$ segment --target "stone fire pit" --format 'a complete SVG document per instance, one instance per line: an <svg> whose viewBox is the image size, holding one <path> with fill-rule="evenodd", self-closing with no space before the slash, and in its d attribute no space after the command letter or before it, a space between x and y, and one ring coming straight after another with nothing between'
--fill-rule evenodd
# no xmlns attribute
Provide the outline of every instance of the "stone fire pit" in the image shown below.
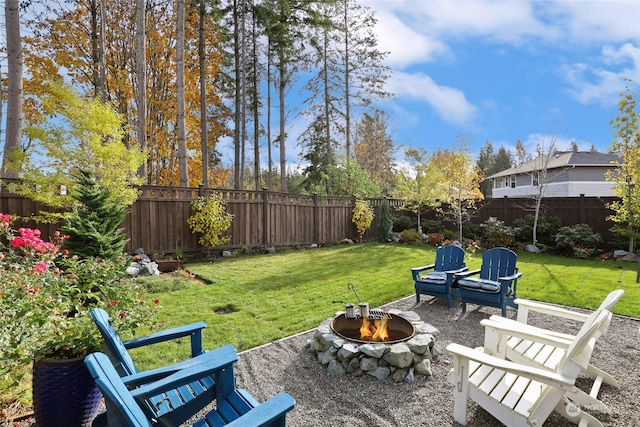
<svg viewBox="0 0 640 427"><path fill-rule="evenodd" d="M440 334L436 328L422 321L415 312L395 310L391 309L387 312L391 317L398 316L411 323L414 333L407 336L406 340L394 338L391 342L366 342L356 339L350 339L332 330L333 321L342 319L344 312L338 312L334 318L327 319L319 326L310 343L310 348L317 356L318 362L327 366L328 374L334 376L348 374L358 377L366 374L383 380L390 376L396 381L414 382L416 374L432 376L431 363L438 360L438 352L434 345Z"/></svg>

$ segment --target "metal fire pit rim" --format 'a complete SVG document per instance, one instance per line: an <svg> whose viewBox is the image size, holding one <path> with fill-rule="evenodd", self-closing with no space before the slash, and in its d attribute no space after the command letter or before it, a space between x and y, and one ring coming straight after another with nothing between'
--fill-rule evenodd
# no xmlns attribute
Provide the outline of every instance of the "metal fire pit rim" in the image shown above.
<svg viewBox="0 0 640 427"><path fill-rule="evenodd" d="M392 320L394 317L402 319L411 329L411 333L406 333L406 337L400 339L385 341L370 341L346 336L340 333L334 326L336 319L342 318L346 320L356 320L347 318L345 312L334 316L330 323L330 327L333 332L340 337L349 341L358 343L359 344L370 344L374 343L387 344L395 344L405 342L411 339L415 334L415 328L411 321L402 316L397 314L389 315ZM357 320L361 321L362 318L358 318Z"/></svg>

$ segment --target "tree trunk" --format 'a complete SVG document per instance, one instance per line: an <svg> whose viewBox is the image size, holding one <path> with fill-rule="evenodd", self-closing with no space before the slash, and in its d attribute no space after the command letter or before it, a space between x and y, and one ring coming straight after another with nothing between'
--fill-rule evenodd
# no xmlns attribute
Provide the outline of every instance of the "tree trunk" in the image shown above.
<svg viewBox="0 0 640 427"><path fill-rule="evenodd" d="M8 76L7 111L6 122L6 134L3 160L0 176L8 178L16 178L20 169L20 164L12 164L12 160L17 160L13 154L18 154L21 147L22 127L23 81L23 59L20 28L20 19L18 7L18 1L5 1L5 17L7 48Z"/></svg>
<svg viewBox="0 0 640 427"><path fill-rule="evenodd" d="M286 171L286 122L286 111L285 107L286 87L286 67L284 58L284 54L280 54L280 67L279 96L280 106L279 104L280 122L279 146L280 156L281 192L285 193L287 192Z"/></svg>
<svg viewBox="0 0 640 427"><path fill-rule="evenodd" d="M185 90L184 86L185 82L184 71L184 49L185 41L184 37L185 23L185 0L177 0L177 26L176 49L176 81L177 113L177 123L176 123L178 150L178 163L180 178L180 186L185 187L189 186L185 121Z"/></svg>
<svg viewBox="0 0 640 427"><path fill-rule="evenodd" d="M234 124L234 189L241 189L241 177L240 172L241 164L240 160L241 142L241 123L242 119L241 112L241 78L240 61L241 53L239 23L238 0L234 0L233 5L234 37L234 55L235 77L235 101Z"/></svg>
<svg viewBox="0 0 640 427"><path fill-rule="evenodd" d="M208 188L208 173L209 155L208 151L207 118L206 85L206 66L204 32L204 24L206 11L205 0L200 0L199 19L199 27L198 31L199 37L198 46L200 73L200 108L201 128L202 172L202 181L204 188Z"/></svg>
<svg viewBox="0 0 640 427"><path fill-rule="evenodd" d="M146 117L147 113L146 102L146 25L145 0L137 0L136 19L136 38L137 42L136 51L136 71L138 83L137 94L137 112L138 119L137 136L138 144L142 150L146 150L147 146L146 140L147 138L147 126ZM144 178L144 183L148 183L147 170L147 160L138 168L138 175Z"/></svg>

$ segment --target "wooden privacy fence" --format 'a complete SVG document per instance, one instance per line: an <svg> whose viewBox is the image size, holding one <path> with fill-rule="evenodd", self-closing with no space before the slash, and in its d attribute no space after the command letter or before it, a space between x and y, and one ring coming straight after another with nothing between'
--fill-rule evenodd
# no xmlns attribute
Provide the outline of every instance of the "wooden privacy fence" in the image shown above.
<svg viewBox="0 0 640 427"><path fill-rule="evenodd" d="M129 239L126 250L129 254L141 247L148 253L200 252L202 248L198 243L198 237L188 228L187 219L192 215L191 202L198 197L218 192L226 203L228 212L234 215L229 235L228 248L302 245L331 243L346 238L357 239L357 231L351 220L355 197L347 197L287 194L264 190L259 191L173 187L146 186L141 188L140 196L132 206L122 226ZM543 215L562 217L562 226L586 222L608 242L613 238L609 230L612 225L606 218L611 214L605 204L615 199L580 197L576 198L551 198L543 200ZM531 213L532 200L506 198L483 201L471 222L480 224L490 217L495 217L510 225L516 219ZM7 191L3 186L0 192L0 212L29 218L41 211L48 211L47 207ZM375 209L374 223L364 236L365 240L375 239L380 221L380 206L384 198L365 199ZM402 201L388 198L393 215L414 215L400 209ZM55 224L37 224L44 236L51 236L60 226ZM424 219L436 219L435 212L424 215ZM35 226L32 221L17 225ZM448 228L455 229L452 224L446 224Z"/></svg>

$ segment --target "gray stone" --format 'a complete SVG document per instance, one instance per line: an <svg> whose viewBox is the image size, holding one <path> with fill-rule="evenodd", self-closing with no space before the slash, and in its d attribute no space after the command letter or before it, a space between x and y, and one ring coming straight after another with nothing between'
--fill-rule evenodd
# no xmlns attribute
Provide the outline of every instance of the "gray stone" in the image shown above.
<svg viewBox="0 0 640 427"><path fill-rule="evenodd" d="M378 343L374 343L370 344L365 344L360 346L359 349L362 353L368 356L376 358L381 358L384 354L387 348L386 344Z"/></svg>
<svg viewBox="0 0 640 427"><path fill-rule="evenodd" d="M390 374L390 368L385 366L383 366L375 369L371 371L367 371L367 374L372 376L378 379L383 380L387 378Z"/></svg>
<svg viewBox="0 0 640 427"><path fill-rule="evenodd" d="M378 368L378 359L365 357L360 360L360 369L364 371L369 371L374 370Z"/></svg>
<svg viewBox="0 0 640 427"><path fill-rule="evenodd" d="M403 369L398 369L393 373L392 378L395 382L400 382L404 381L405 378L409 371L409 369L405 368L401 368Z"/></svg>
<svg viewBox="0 0 640 427"><path fill-rule="evenodd" d="M405 368L410 366L412 362L413 358L413 354L410 348L405 344L401 343L392 345L391 344L390 350L383 356L383 360L384 360L390 365L400 368Z"/></svg>
<svg viewBox="0 0 640 427"><path fill-rule="evenodd" d="M637 262L638 261L638 257L636 254L630 253L620 258L620 260L625 261L633 262Z"/></svg>
<svg viewBox="0 0 640 427"><path fill-rule="evenodd" d="M328 350L332 346L333 342L337 337L332 334L322 334L314 338L314 343L313 345L315 350L321 352Z"/></svg>
<svg viewBox="0 0 640 427"><path fill-rule="evenodd" d="M127 266L126 272L129 276L133 277L137 277L138 276L140 272L140 268L132 265L128 267Z"/></svg>
<svg viewBox="0 0 640 427"><path fill-rule="evenodd" d="M423 323L420 318L418 314L412 311L406 311L401 313L401 317L402 317L411 322L418 322Z"/></svg>
<svg viewBox="0 0 640 427"><path fill-rule="evenodd" d="M528 244L525 246L525 250L526 252L535 253L539 253L540 251L540 249L536 246L532 244Z"/></svg>
<svg viewBox="0 0 640 427"><path fill-rule="evenodd" d="M620 258L624 257L629 254L631 253L625 250L615 250L613 254L613 257L616 258Z"/></svg>
<svg viewBox="0 0 640 427"><path fill-rule="evenodd" d="M414 368L417 373L423 375L428 376L432 376L431 362L430 360L425 358L419 362L414 364Z"/></svg>
<svg viewBox="0 0 640 427"><path fill-rule="evenodd" d="M267 253L274 254L276 251L274 247L273 246L266 248Z"/></svg>
<svg viewBox="0 0 640 427"><path fill-rule="evenodd" d="M410 368L408 373L407 374L404 379L404 382L411 383L413 383L415 380L414 368Z"/></svg>
<svg viewBox="0 0 640 427"><path fill-rule="evenodd" d="M341 363L336 360L333 360L328 364L327 371L330 376L340 376L345 374L346 372L344 368Z"/></svg>
<svg viewBox="0 0 640 427"><path fill-rule="evenodd" d="M353 343L344 343L337 353L338 360L348 360L352 359L360 354L360 351L358 345Z"/></svg>
<svg viewBox="0 0 640 427"><path fill-rule="evenodd" d="M233 254L229 251L223 251L222 254L223 257L231 257L232 255Z"/></svg>
<svg viewBox="0 0 640 427"><path fill-rule="evenodd" d="M440 331L432 325L425 323L422 324L417 326L414 326L416 330L416 333L421 334L431 334L437 341L440 337Z"/></svg>
<svg viewBox="0 0 640 427"><path fill-rule="evenodd" d="M353 374L354 374L355 371L360 370L360 360L357 358L355 358L350 360L347 368L347 372Z"/></svg>
<svg viewBox="0 0 640 427"><path fill-rule="evenodd" d="M407 346L415 353L420 355L424 354L429 351L430 347L434 346L435 340L433 335L427 334L417 334L407 342Z"/></svg>

